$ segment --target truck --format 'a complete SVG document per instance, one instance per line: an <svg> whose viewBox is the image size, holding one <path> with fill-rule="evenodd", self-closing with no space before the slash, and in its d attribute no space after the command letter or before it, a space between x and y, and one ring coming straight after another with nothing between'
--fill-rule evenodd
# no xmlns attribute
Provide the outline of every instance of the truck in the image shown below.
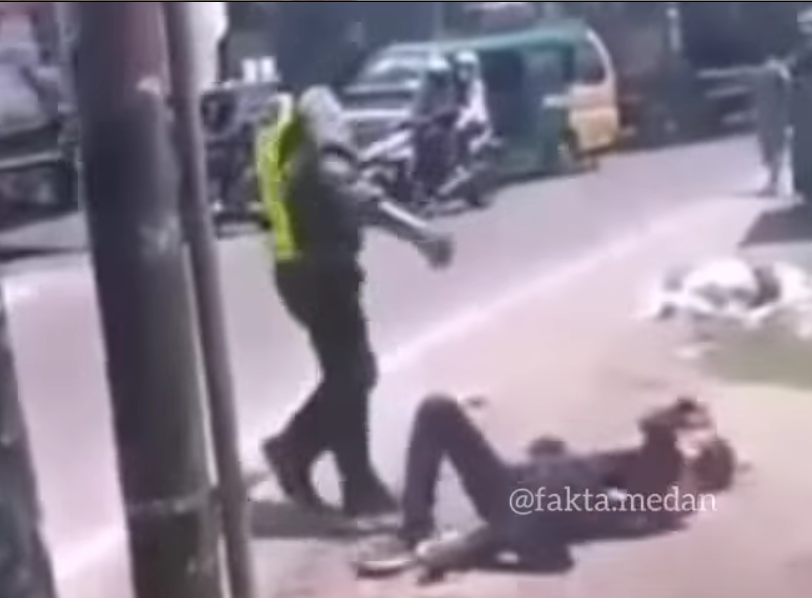
<svg viewBox="0 0 812 598"><path fill-rule="evenodd" d="M66 103L66 86L59 67L60 55L57 41L57 21L54 5L63 3L7 2L0 5L0 225L6 225L19 217L42 211L62 210L75 205L77 188L69 122Z"/></svg>
<svg viewBox="0 0 812 598"><path fill-rule="evenodd" d="M0 226L8 226L34 218L76 210L81 205L78 130L72 84L75 32L70 3L42 2L0 2ZM193 2L192 16L197 70L197 87L200 94L216 86L219 78L219 46L228 26L225 2Z"/></svg>
<svg viewBox="0 0 812 598"><path fill-rule="evenodd" d="M797 17L805 2L686 2L586 3L572 2L567 8L587 18L606 40L618 65L623 120L628 141L640 145L657 145L706 137L743 129L751 124L751 111L749 78L754 69L770 57L788 56L798 42Z"/></svg>

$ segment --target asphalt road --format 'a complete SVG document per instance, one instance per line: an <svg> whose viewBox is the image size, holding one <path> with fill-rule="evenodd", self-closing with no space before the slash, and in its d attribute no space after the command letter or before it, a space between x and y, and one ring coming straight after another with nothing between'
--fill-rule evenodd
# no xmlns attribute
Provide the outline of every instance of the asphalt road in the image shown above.
<svg viewBox="0 0 812 598"><path fill-rule="evenodd" d="M369 248L369 302L374 334L383 357L385 374L415 357L451 319L464 317L504 289L569 261L616 238L642 229L648 221L691 202L750 191L755 181L755 158L748 141L737 140L710 145L609 159L599 173L571 179L515 186L504 193L495 209L442 222L459 240L459 260L452 270L442 273L430 272L415 253L386 239L374 239ZM99 573L104 556L121 550L121 513L117 498L109 412L103 365L104 361L91 275L85 257L69 256L54 260L29 262L10 268L6 292L11 304L15 347L44 499L59 576L66 583ZM248 238L223 243L222 258L232 352L246 452L286 416L312 381L312 364L304 341L285 315L270 285L265 255L258 239ZM47 244L57 230L64 231L65 223L41 226L17 233L14 243ZM72 222L73 238L61 242L64 247L82 250L82 227ZM390 418L386 426L402 425Z"/></svg>

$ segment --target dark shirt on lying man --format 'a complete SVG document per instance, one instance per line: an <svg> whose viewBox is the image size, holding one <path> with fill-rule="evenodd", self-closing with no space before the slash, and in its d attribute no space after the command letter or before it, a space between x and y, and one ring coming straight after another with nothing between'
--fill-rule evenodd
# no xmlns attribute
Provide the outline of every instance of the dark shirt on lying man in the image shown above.
<svg viewBox="0 0 812 598"><path fill-rule="evenodd" d="M607 512L607 501L620 499L616 490L639 495L649 495L666 491L680 476L682 460L672 435L651 433L642 449L580 456L569 453L565 444L554 440L541 441L532 448L530 457L525 463L512 464L503 460L455 400L440 397L428 400L419 411L409 449L403 507L405 516L401 539L412 549L435 533L434 509L441 465L447 459L484 524L484 537L490 552L509 551L523 560L547 559L553 556L568 559L568 547L572 542L584 539L599 530L612 534L609 528L626 525L631 521Z"/></svg>

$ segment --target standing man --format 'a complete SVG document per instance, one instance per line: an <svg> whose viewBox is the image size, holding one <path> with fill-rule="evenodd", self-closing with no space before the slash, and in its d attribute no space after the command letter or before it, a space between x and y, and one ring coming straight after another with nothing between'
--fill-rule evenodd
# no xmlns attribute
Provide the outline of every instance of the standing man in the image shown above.
<svg viewBox="0 0 812 598"><path fill-rule="evenodd" d="M791 77L788 67L776 57L771 57L756 74L754 84L754 98L757 136L763 162L768 172L767 182L762 192L766 197L773 197L780 194L781 174L784 167L789 144L789 112L791 92Z"/></svg>
<svg viewBox="0 0 812 598"><path fill-rule="evenodd" d="M458 133L461 138L463 147L462 153L465 158L470 158L472 154L476 154L476 147L479 141L493 139L494 131L490 109L488 105L488 94L483 81L481 65L478 56L472 52L462 52L454 56L456 76L460 89L460 112L457 124Z"/></svg>
<svg viewBox="0 0 812 598"><path fill-rule="evenodd" d="M416 156L415 177L422 187L422 199L434 201L445 184L451 177L458 164L456 127L460 112L454 71L451 64L444 55L433 56L428 65L426 80L417 109L419 123L415 131L415 152Z"/></svg>
<svg viewBox="0 0 812 598"><path fill-rule="evenodd" d="M790 64L792 80L791 121L793 131L792 140L793 144L792 151L794 190L799 199L805 204L812 204L812 120L809 108L812 97L812 11L807 10L800 15L798 20L801 39L799 46L793 55Z"/></svg>
<svg viewBox="0 0 812 598"><path fill-rule="evenodd" d="M328 89L318 88L306 91L290 113L260 133L257 147L258 169L262 197L273 232L272 248L276 257L276 285L289 312L307 331L319 361L322 380L309 400L283 433L265 443L264 453L287 497L302 507L319 509L324 506L312 483L311 470L319 458L329 451L335 455L343 485L343 509L349 517L373 516L392 512L397 505L373 468L369 445L369 400L377 380L377 370L361 299L365 275L359 263L364 225L375 225L417 246L434 267L444 267L451 261L453 250L451 240L433 233L426 225L389 202L381 190L362 179L356 150L341 107Z"/></svg>

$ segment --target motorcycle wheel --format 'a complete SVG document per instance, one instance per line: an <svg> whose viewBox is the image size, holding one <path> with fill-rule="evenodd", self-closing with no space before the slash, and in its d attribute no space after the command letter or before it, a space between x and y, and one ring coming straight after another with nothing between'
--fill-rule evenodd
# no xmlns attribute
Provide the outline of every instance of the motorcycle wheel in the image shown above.
<svg viewBox="0 0 812 598"><path fill-rule="evenodd" d="M480 183L474 184L471 192L466 197L466 203L472 208L480 210L489 208L493 205L495 192L494 186L488 181L484 180Z"/></svg>
<svg viewBox="0 0 812 598"><path fill-rule="evenodd" d="M581 168L581 152L577 137L573 132L567 132L559 140L556 150L557 174L565 176L576 174L580 172Z"/></svg>

